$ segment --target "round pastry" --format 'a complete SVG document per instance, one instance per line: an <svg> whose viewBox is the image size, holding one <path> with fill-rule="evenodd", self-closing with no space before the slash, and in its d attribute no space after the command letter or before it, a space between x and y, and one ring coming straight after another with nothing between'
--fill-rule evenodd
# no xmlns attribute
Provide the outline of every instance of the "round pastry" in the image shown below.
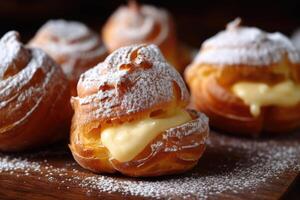
<svg viewBox="0 0 300 200"><path fill-rule="evenodd" d="M69 102L70 94L68 82L59 66L48 56L41 50L32 48L28 48L21 43L17 32L12 31L5 34L0 41L0 151L18 151L48 144L63 138L67 136L63 130L67 131L67 127L70 125L71 113L71 106Z"/></svg>
<svg viewBox="0 0 300 200"><path fill-rule="evenodd" d="M228 25L226 30L219 33L215 36L205 41L199 53L192 64L188 67L185 73L185 78L191 90L192 96L192 101L195 107L207 114L213 127L232 133L247 135L256 136L262 133L280 133L289 131L294 129L300 127L300 58L290 40L280 33L268 33L256 28L244 27L240 26L240 20L238 19Z"/></svg>
<svg viewBox="0 0 300 200"><path fill-rule="evenodd" d="M78 97L73 97L71 101L75 112L72 122L70 148L76 161L83 167L95 172L113 173L118 171L129 176L157 176L167 174L179 173L190 169L197 163L205 148L205 142L208 136L208 119L204 114L191 110L186 109L189 97L188 91L179 73L166 62L157 47L153 45L137 45L120 48L107 57L105 61L81 75L78 85Z"/></svg>
<svg viewBox="0 0 300 200"><path fill-rule="evenodd" d="M62 68L67 77L70 81L71 87L71 91L72 95L76 95L76 87L80 74L104 60L107 55L106 49L103 44L99 36L85 25L79 22L74 21L56 20L50 20L40 28L34 38L30 41L29 45L35 47L41 48L51 56Z"/></svg>
<svg viewBox="0 0 300 200"><path fill-rule="evenodd" d="M177 43L174 23L172 18L166 10L148 5L139 5L134 1L129 1L129 6L122 6L115 11L102 29L103 40L110 53L121 47L136 44L154 44L158 46L167 60L176 67L178 71L182 71L185 66L181 66L180 62L178 54L178 47Z"/></svg>

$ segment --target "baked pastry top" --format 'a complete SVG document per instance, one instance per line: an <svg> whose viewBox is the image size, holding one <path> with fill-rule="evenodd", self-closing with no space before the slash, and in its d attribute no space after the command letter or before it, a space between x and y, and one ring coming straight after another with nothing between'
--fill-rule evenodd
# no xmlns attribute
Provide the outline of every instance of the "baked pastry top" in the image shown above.
<svg viewBox="0 0 300 200"><path fill-rule="evenodd" d="M194 62L204 64L212 64L220 66L245 65L250 66L263 67L261 66L267 67L273 64L278 64L287 56L288 60L293 63L299 63L299 56L295 50L294 46L288 38L279 32L273 33L267 33L255 27L247 27L241 26L241 21L239 18L228 24L226 30L220 32L214 36L206 40L202 45L201 49Z"/></svg>
<svg viewBox="0 0 300 200"><path fill-rule="evenodd" d="M117 171L132 176L152 176L182 172L194 166L204 151L204 143L208 135L208 120L203 114L185 109L189 99L189 95L184 83L178 72L167 63L156 46L152 45L136 45L118 49L107 57L105 61L81 75L77 88L78 97L72 97L72 104L75 111L72 124L71 139L70 147L74 157L82 166L96 172L113 172Z"/></svg>
<svg viewBox="0 0 300 200"><path fill-rule="evenodd" d="M17 151L47 144L67 136L63 131L58 131L59 129L66 130L71 116L71 108L69 102L70 95L68 82L60 68L48 55L39 49L29 48L22 44L18 33L14 31L10 31L3 36L0 41L0 150L5 151Z"/></svg>
<svg viewBox="0 0 300 200"><path fill-rule="evenodd" d="M149 5L140 5L134 1L130 1L128 5L120 6L110 17L107 21L102 30L103 40L109 51L112 52L121 47L136 44L154 44L158 46L167 60L180 71L185 66L181 66L181 62L180 57L187 57L187 52L178 52L181 50L177 43L175 27L173 19L169 13L164 9Z"/></svg>
<svg viewBox="0 0 300 200"><path fill-rule="evenodd" d="M99 63L99 62L104 60L107 54L106 49L103 44L99 36L93 31L84 24L76 21L56 20L49 20L40 28L34 37L29 43L30 46L43 49L45 51L59 64L60 64L64 72L67 76L71 83L72 90L76 90L76 85L79 77L83 72Z"/></svg>

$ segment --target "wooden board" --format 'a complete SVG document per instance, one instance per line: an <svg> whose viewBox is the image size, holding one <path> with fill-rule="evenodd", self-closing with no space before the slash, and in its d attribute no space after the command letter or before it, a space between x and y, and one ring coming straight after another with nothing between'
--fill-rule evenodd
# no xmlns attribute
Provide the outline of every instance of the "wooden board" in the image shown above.
<svg viewBox="0 0 300 200"><path fill-rule="evenodd" d="M300 134L294 134L288 137L281 136L271 140L266 138L257 140L228 136L212 132L206 152L195 169L182 175L146 179L128 178L121 175L96 175L83 169L75 163L65 144L56 145L43 150L18 154L0 154L0 199L117 199L152 199L156 198L167 199L207 199L279 199L285 193L296 178L300 170Z"/></svg>

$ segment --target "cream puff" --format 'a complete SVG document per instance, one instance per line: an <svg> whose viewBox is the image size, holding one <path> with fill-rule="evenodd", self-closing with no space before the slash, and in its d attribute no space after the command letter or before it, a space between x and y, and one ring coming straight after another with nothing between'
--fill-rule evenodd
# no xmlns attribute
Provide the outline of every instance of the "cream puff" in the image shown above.
<svg viewBox="0 0 300 200"><path fill-rule="evenodd" d="M70 142L70 148L76 161L83 167L97 173L111 173L118 172L130 176L156 176L168 174L180 173L190 169L196 165L205 148L205 142L208 136L208 118L202 113L186 109L189 99L189 94L184 82L177 71L167 63L155 45L136 45L121 48L115 51L101 63L81 75L77 88L78 96L71 99L72 105L75 112L72 122L72 126Z"/></svg>
<svg viewBox="0 0 300 200"><path fill-rule="evenodd" d="M167 60L176 67L179 72L182 72L189 57L190 52L183 48L179 47L176 35L175 27L173 19L169 13L165 10L151 5L140 5L134 1L129 1L128 6L121 6L114 12L103 27L102 32L103 40L109 51L112 52L121 47L134 44L154 44L158 46Z"/></svg>
<svg viewBox="0 0 300 200"><path fill-rule="evenodd" d="M193 62L185 71L185 79L191 90L192 98L192 102L197 109L204 112L209 116L211 125L216 128L224 131L244 135L258 136L262 133L284 133L300 127L300 58L295 48L287 37L280 33L268 33L253 27L245 27L240 25L240 19L236 19L235 21L229 24L225 30L210 38L204 42L198 54Z"/></svg>
<svg viewBox="0 0 300 200"><path fill-rule="evenodd" d="M71 91L72 95L76 95L76 87L79 76L88 69L94 66L100 62L104 60L107 55L106 49L103 44L99 36L92 30L82 23L74 21L58 20L50 20L41 27L36 34L32 40L30 41L29 45L36 48L40 48L47 52L58 64L60 64L64 72L67 76L70 81L71 87Z"/></svg>
<svg viewBox="0 0 300 200"><path fill-rule="evenodd" d="M10 31L3 36L0 41L0 151L18 151L30 149L46 145L67 137L71 119L70 92L68 81L64 75L61 69L46 53L39 49L30 48L21 43L19 34L14 31Z"/></svg>

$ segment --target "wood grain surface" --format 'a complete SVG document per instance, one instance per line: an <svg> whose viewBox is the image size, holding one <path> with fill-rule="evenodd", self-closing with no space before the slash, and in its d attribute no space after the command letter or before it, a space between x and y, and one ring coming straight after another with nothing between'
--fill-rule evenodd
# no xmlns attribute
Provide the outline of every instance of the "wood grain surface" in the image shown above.
<svg viewBox="0 0 300 200"><path fill-rule="evenodd" d="M205 153L197 166L191 171L182 175L146 179L127 178L119 174L113 175L97 175L83 169L75 163L66 145L67 144L57 144L51 147L35 151L18 154L0 154L0 199L105 199L154 199L155 196L144 195L142 188L136 189L132 186L131 191L117 188L113 184L122 184L125 180L128 188L128 183L140 181L141 186L149 187L150 182L156 182L150 184L152 187L159 185L161 180L163 188L170 181L170 186L165 189L161 188L163 194L160 193L160 189L154 191L156 198L169 199L250 199L279 199L284 195L295 180L299 173L300 157L300 135L296 133L289 137L283 136L272 139L267 138L256 140L223 135L216 133L212 133ZM178 185L173 185L175 180L182 183L182 188L189 188L189 184L194 184L200 184L198 190L194 185L190 187L197 190L186 191L188 195L183 192L174 193L170 195L168 188L177 190ZM101 183L102 182L109 181L112 185ZM197 181L192 182L188 177L193 178ZM90 182L86 182L86 180L97 180ZM96 188L97 182L99 178L99 183ZM236 186L233 184L241 184Z"/></svg>

